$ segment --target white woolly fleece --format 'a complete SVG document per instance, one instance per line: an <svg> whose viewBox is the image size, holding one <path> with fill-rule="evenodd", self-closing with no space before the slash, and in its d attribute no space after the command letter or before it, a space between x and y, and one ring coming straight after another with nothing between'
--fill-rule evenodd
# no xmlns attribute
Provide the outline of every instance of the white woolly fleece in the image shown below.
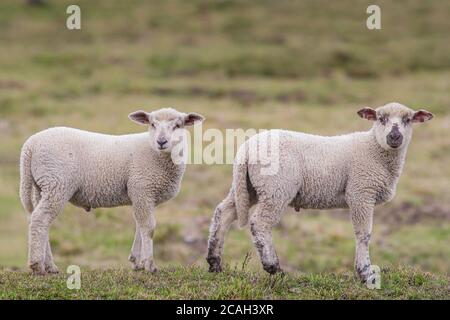
<svg viewBox="0 0 450 320"><path fill-rule="evenodd" d="M52 202L64 202L69 201L75 205L86 209L102 207L112 207L132 204L132 199L144 196L152 198L155 205L174 197L178 192L185 165L174 165L169 154L156 152L150 145L148 133L133 134L117 136L95 133L64 127L57 127L42 131L30 137L23 146L21 158L21 189L20 194L24 207L31 213L33 209L32 198L32 188L36 188L43 197Z"/></svg>

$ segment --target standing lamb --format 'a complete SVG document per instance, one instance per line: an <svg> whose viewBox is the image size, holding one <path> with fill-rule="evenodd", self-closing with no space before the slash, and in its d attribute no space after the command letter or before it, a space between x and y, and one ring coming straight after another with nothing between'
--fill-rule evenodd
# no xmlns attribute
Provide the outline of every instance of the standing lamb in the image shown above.
<svg viewBox="0 0 450 320"><path fill-rule="evenodd" d="M253 241L259 253L264 269L271 274L281 271L278 258L273 245L271 230L280 220L282 214L288 205L294 207L297 211L301 208L312 209L349 208L356 239L356 251L355 264L356 272L363 281L367 281L371 274L371 265L369 255L369 243L371 235L374 206L390 201L394 197L397 183L403 168L408 147L412 134L412 124L430 120L434 116L429 112L424 110L414 111L398 103L390 103L376 109L364 108L357 112L360 117L374 122L373 126L368 132L357 132L346 135L327 137L282 130L272 130L253 136L238 150L233 170L233 182L228 195L216 208L210 228L207 259L211 272L221 272L221 260L225 235L231 223L237 219L242 228L249 222ZM269 136L276 136L279 144L278 149L279 167L274 175L261 174L262 163L248 161L249 157L256 151L251 146L266 144ZM249 210L254 205L254 211L250 214Z"/></svg>
<svg viewBox="0 0 450 320"><path fill-rule="evenodd" d="M203 121L204 117L195 113L185 114L170 108L165 108L149 113L139 110L128 115L130 119L140 124L149 125L148 133L114 136L61 127L47 129L32 136L23 145L20 161L20 196L24 207L31 214L29 222L29 266L35 274L57 273L58 269L54 263L49 242L49 229L52 222L63 209L64 205L69 202L88 211L92 208L132 205L136 224L135 236L129 259L135 270L142 269L152 272L158 271L153 259L153 234L155 226L154 210L156 206L176 196L185 170L185 163L173 160L171 153L184 137L184 127Z"/></svg>

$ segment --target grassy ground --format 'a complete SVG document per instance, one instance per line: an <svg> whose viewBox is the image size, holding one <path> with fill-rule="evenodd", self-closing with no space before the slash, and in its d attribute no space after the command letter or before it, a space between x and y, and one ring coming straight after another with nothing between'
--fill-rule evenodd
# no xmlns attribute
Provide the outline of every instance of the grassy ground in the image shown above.
<svg viewBox="0 0 450 320"><path fill-rule="evenodd" d="M416 108L426 108L436 114L432 122L417 126L395 199L388 205L377 208L371 250L373 262L381 266L406 265L434 273L443 280L450 271L450 139L450 21L447 17L450 3L446 1L377 1L382 9L382 31L368 31L365 27L367 1L258 1L258 5L248 1L129 1L78 1L82 11L82 31L68 31L65 27L65 8L71 1L48 1L44 7L30 7L19 1L5 0L0 3L0 214L0 266L23 268L26 264L27 217L18 199L18 160L22 143L33 133L51 126L61 125L114 134L137 132L143 129L127 120L127 114L138 109L152 110L165 106L202 113L208 118L203 128L281 128L330 135L368 129L370 124L358 118L355 112L363 106L377 106L394 100ZM230 165L188 165L179 196L158 208L156 213L155 254L157 264L162 267L196 264L203 268L209 222L214 208L226 195L231 179ZM279 256L285 270L336 279L331 273L343 274L353 269L354 239L346 211L321 212L289 210L274 235ZM135 228L130 208L100 209L88 213L68 205L51 229L51 241L57 265L76 264L88 269L125 267ZM248 273L261 269L248 232L232 227L226 243L225 260L232 265L240 264L247 252L253 253ZM1 277L27 279L27 275L6 273ZM2 297L13 295L15 290L11 287ZM38 278L31 283L43 283Z"/></svg>
<svg viewBox="0 0 450 320"><path fill-rule="evenodd" d="M220 274L212 274L199 267L167 267L155 275L121 269L83 271L81 277L81 286L79 290L67 288L67 276L61 275L57 276L37 277L22 272L0 271L0 299L448 299L450 292L448 285L448 278L405 267L387 268L381 271L381 289L369 289L358 281L352 274L346 273L289 274L272 276L266 274L244 271L240 268L227 270Z"/></svg>

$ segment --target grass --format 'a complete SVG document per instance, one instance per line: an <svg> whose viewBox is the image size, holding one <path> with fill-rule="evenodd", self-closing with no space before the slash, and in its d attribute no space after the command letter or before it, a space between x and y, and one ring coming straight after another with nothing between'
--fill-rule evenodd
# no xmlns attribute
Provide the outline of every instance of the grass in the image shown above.
<svg viewBox="0 0 450 320"><path fill-rule="evenodd" d="M229 0L149 1L134 0L125 6L121 1L78 1L82 11L82 31L70 31L65 28L66 8L72 2L47 0L47 6L31 7L20 1L7 0L0 3L0 43L8 50L0 50L0 243L0 266L7 268L26 267L27 218L18 198L18 162L21 145L33 133L52 126L66 126L106 133L121 134L144 130L129 121L125 115L138 109L151 110L170 105L182 111L196 111L206 116L206 128L282 128L318 134L332 135L368 129L370 124L358 118L355 111L364 106L377 106L394 100L415 108L425 108L436 114L432 122L417 126L395 198L390 204L376 208L371 255L374 263L383 266L410 265L386 275L386 280L399 273L400 279L429 272L444 280L450 272L450 165L450 54L448 1L376 1L382 9L382 31L368 31L365 27L367 1L282 1L260 0L256 6L250 1ZM211 277L203 271L209 222L214 208L227 193L231 180L230 165L188 165L179 196L156 209L155 257L165 276L174 264L200 266L192 269L175 269L189 280L188 270L199 277ZM295 214L290 209L274 232L275 244L283 266L289 273L285 281L317 276L330 280L340 278L350 286L352 277L344 278L353 265L354 239L346 212L319 213L308 209ZM125 268L133 237L134 225L130 208L100 209L88 213L68 205L52 227L50 236L57 265L80 265L88 276L103 275L101 268ZM233 226L227 239L224 258L230 265L239 264L248 251L253 255L246 272L236 272L241 281L268 281L259 273L260 267L248 233ZM28 279L37 286L43 280L4 271L2 279ZM120 271L111 271L119 277L156 279ZM408 298L405 284L396 295L382 297ZM14 293L15 286L9 285L0 293L6 297ZM231 290L225 280L231 273L222 274L224 290ZM276 297L295 297L283 289ZM367 298L385 291L370 291ZM361 286L356 286L359 293L366 292ZM310 276L294 274L300 270Z"/></svg>
<svg viewBox="0 0 450 320"><path fill-rule="evenodd" d="M124 269L92 270L83 270L81 274L81 287L78 291L68 289L66 283L68 275L37 277L24 272L0 271L0 299L219 299L223 300L230 299L449 299L448 278L406 267L386 267L381 270L381 289L369 289L349 273L289 274L273 276L243 270L239 268L231 269L227 268L222 274L212 274L197 266L189 267L167 267L152 275L144 272L135 272Z"/></svg>

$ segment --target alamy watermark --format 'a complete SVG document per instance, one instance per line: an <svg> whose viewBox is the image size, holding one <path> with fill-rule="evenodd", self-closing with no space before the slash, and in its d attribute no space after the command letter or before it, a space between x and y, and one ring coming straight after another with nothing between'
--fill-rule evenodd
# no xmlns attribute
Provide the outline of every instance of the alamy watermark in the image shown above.
<svg viewBox="0 0 450 320"><path fill-rule="evenodd" d="M173 146L170 152L172 160L175 164L230 164L241 165L254 164L260 166L260 173L263 175L273 175L277 173L279 169L280 157L280 130L250 129L226 129L225 132L215 128L211 128L204 130L201 124L194 126L193 136L190 131L183 129L173 131L170 136L170 140ZM153 137L149 139L157 139Z"/></svg>
<svg viewBox="0 0 450 320"><path fill-rule="evenodd" d="M70 15L66 18L66 25L67 29L72 30L80 30L81 28L81 8L77 5L69 5L66 10L66 13Z"/></svg>
<svg viewBox="0 0 450 320"><path fill-rule="evenodd" d="M366 27L370 30L380 30L381 28L381 10L379 6L377 5L369 5L367 8L366 13L371 15L367 18L366 23Z"/></svg>
<svg viewBox="0 0 450 320"><path fill-rule="evenodd" d="M77 265L71 265L69 266L68 266L66 271L69 275L66 282L67 288L70 290L79 290L81 287L81 268Z"/></svg>
<svg viewBox="0 0 450 320"><path fill-rule="evenodd" d="M375 265L371 265L370 268L370 272L371 274L366 281L366 284L367 288L372 289L381 289L381 271L379 266Z"/></svg>
<svg viewBox="0 0 450 320"><path fill-rule="evenodd" d="M66 12L69 15L66 20L66 25L67 29L72 30L81 30L81 9L78 5L72 4L67 7ZM381 30L381 10L380 6L371 4L367 7L366 12L370 16L366 20L366 27L370 30Z"/></svg>

